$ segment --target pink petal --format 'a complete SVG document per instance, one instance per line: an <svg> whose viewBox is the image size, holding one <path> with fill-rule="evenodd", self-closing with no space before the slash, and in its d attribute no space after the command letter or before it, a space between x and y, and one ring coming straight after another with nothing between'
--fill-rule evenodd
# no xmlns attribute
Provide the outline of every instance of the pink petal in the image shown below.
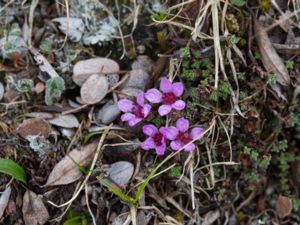
<svg viewBox="0 0 300 225"><path fill-rule="evenodd" d="M165 137L170 140L175 140L178 134L179 133L177 128L173 126L169 126L171 127L162 127L159 129L160 133L164 135L164 137Z"/></svg>
<svg viewBox="0 0 300 225"><path fill-rule="evenodd" d="M164 78L161 79L160 85L160 89L163 93L167 93L172 91L172 84L170 80L164 77Z"/></svg>
<svg viewBox="0 0 300 225"><path fill-rule="evenodd" d="M176 122L176 126L179 131L183 133L184 133L188 130L189 126L189 121L183 117L179 118Z"/></svg>
<svg viewBox="0 0 300 225"><path fill-rule="evenodd" d="M172 109L173 108L177 110L183 110L184 109L186 104L185 103L183 100L178 100L172 105Z"/></svg>
<svg viewBox="0 0 300 225"><path fill-rule="evenodd" d="M162 95L160 91L154 88L153 88L151 89L150 89L146 92L145 97L149 102L154 103L160 103L162 100Z"/></svg>
<svg viewBox="0 0 300 225"><path fill-rule="evenodd" d="M133 114L131 113L126 113L122 115L121 118L122 121L128 121L133 119L137 117Z"/></svg>
<svg viewBox="0 0 300 225"><path fill-rule="evenodd" d="M178 141L174 140L176 141L172 141L170 146L171 146L172 149L176 151L180 149L182 146L182 144Z"/></svg>
<svg viewBox="0 0 300 225"><path fill-rule="evenodd" d="M118 102L118 106L121 111L126 113L127 112L131 112L134 104L133 103L131 100L125 99L120 100Z"/></svg>
<svg viewBox="0 0 300 225"><path fill-rule="evenodd" d="M142 129L143 129L143 133L151 137L153 137L158 131L158 130L154 125L150 124L148 125L144 125Z"/></svg>
<svg viewBox="0 0 300 225"><path fill-rule="evenodd" d="M140 106L144 106L144 92L140 92L137 96L137 97L136 100L137 98L137 102Z"/></svg>
<svg viewBox="0 0 300 225"><path fill-rule="evenodd" d="M195 148L196 147L195 144L192 143L190 144L185 147L184 146L184 151L189 152L193 151Z"/></svg>
<svg viewBox="0 0 300 225"><path fill-rule="evenodd" d="M142 111L144 115L144 118L148 117L149 114L151 110L151 105L147 104L146 103L143 107Z"/></svg>
<svg viewBox="0 0 300 225"><path fill-rule="evenodd" d="M195 139L199 139L203 137L204 129L199 127L197 127L193 128L190 132L190 138L194 140Z"/></svg>
<svg viewBox="0 0 300 225"><path fill-rule="evenodd" d="M169 105L161 105L158 110L160 116L164 116L170 113L172 109L173 108Z"/></svg>
<svg viewBox="0 0 300 225"><path fill-rule="evenodd" d="M142 118L136 118L138 117L131 119L128 121L129 126L134 126L141 121L142 121Z"/></svg>
<svg viewBox="0 0 300 225"><path fill-rule="evenodd" d="M166 150L166 147L165 140L162 140L163 142L161 146L156 146L155 150L156 150L157 155L164 155Z"/></svg>
<svg viewBox="0 0 300 225"><path fill-rule="evenodd" d="M155 148L155 144L154 140L150 137L145 140L145 141L141 143L141 148L145 150L149 150L150 149Z"/></svg>
<svg viewBox="0 0 300 225"><path fill-rule="evenodd" d="M182 82L177 82L173 84L172 85L172 91L175 95L175 96L179 97L183 94L184 88L184 86Z"/></svg>

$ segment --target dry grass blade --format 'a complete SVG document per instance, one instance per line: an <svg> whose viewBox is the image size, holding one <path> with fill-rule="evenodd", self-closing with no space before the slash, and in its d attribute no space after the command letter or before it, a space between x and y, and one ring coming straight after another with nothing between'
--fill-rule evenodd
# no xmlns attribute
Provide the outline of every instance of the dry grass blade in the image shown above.
<svg viewBox="0 0 300 225"><path fill-rule="evenodd" d="M9 201L10 196L11 192L11 188L9 185L1 195L0 200L0 219L1 219L3 215Z"/></svg>
<svg viewBox="0 0 300 225"><path fill-rule="evenodd" d="M268 36L266 31L262 25L257 21L256 20L254 29L255 29L257 43L259 47L261 55L262 55L262 61L266 70L275 74L278 82L282 85L287 87L290 83L290 78L287 70L282 60L277 53L274 48Z"/></svg>
<svg viewBox="0 0 300 225"><path fill-rule="evenodd" d="M273 43L273 47L279 52L285 54L293 54L300 55L300 45L296 44L283 44Z"/></svg>

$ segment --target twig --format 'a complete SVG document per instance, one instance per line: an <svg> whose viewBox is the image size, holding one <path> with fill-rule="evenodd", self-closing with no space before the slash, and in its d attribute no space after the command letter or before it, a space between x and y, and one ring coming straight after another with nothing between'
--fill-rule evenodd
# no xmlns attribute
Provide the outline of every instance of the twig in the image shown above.
<svg viewBox="0 0 300 225"><path fill-rule="evenodd" d="M4 10L15 1L13 0L12 0L8 2L1 8L0 9L0 13Z"/></svg>
<svg viewBox="0 0 300 225"><path fill-rule="evenodd" d="M242 208L250 203L253 199L254 198L255 198L257 192L256 188L255 190L253 190L246 200L245 200L238 206L236 210L237 210L238 213Z"/></svg>
<svg viewBox="0 0 300 225"><path fill-rule="evenodd" d="M72 109L62 112L62 115L64 115L77 112L87 107L88 105L89 107L89 104L85 104L77 108Z"/></svg>

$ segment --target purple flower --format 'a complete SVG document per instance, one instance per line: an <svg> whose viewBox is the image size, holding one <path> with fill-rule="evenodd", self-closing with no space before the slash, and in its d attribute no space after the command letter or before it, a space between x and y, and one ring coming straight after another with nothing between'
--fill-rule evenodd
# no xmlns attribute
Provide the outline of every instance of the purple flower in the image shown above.
<svg viewBox="0 0 300 225"><path fill-rule="evenodd" d="M182 96L184 89L182 82L177 82L172 84L171 81L166 78L162 78L160 84L160 89L162 92L154 88L150 89L146 92L145 97L149 102L154 103L162 103L158 110L159 114L162 116L166 115L170 113L172 109L178 110L182 110L184 109L186 104L183 100L178 100L179 97Z"/></svg>
<svg viewBox="0 0 300 225"><path fill-rule="evenodd" d="M194 150L196 146L193 143L187 144L198 137L200 139L203 135L204 129L199 127L196 127L190 130L190 133L189 130L189 121L183 117L178 119L176 123L176 127L173 126L161 128L160 131L167 139L171 140L171 148L174 150L178 150L182 148L184 146L184 151L190 152ZM187 146L184 145L188 144Z"/></svg>
<svg viewBox="0 0 300 225"><path fill-rule="evenodd" d="M144 101L144 94L145 93L141 92L137 95L137 104L136 104L130 100L126 99L119 100L118 102L118 106L121 111L125 113L121 116L121 120L123 121L127 121L130 127L135 125L144 119L149 115L151 108L152 107L148 104L145 104Z"/></svg>
<svg viewBox="0 0 300 225"><path fill-rule="evenodd" d="M165 137L161 132L162 127L158 130L154 125L144 125L143 128L143 132L148 136L150 136L141 144L141 148L145 150L154 149L156 150L157 155L164 155L164 154L166 150L166 141Z"/></svg>

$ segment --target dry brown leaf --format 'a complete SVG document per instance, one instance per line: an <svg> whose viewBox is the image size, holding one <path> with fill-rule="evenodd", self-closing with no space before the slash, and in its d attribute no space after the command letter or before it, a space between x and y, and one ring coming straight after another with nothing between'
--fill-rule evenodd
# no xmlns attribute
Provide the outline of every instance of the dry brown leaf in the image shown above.
<svg viewBox="0 0 300 225"><path fill-rule="evenodd" d="M22 209L23 217L25 224L26 225L42 225L46 223L49 218L49 215L47 209L39 196L37 196L34 192L30 191L26 191L23 198L23 205Z"/></svg>
<svg viewBox="0 0 300 225"><path fill-rule="evenodd" d="M266 70L275 74L277 80L281 85L286 86L290 84L290 78L287 70L282 60L277 53L274 48L270 40L264 27L257 21L255 23L255 30L257 43L262 57L262 61Z"/></svg>
<svg viewBox="0 0 300 225"><path fill-rule="evenodd" d="M275 206L276 212L279 218L284 218L290 215L292 211L293 207L292 208L292 203L290 198L283 196L280 195L277 200Z"/></svg>
<svg viewBox="0 0 300 225"><path fill-rule="evenodd" d="M57 164L55 166L49 176L47 182L44 186L64 185L67 184L71 183L79 179L82 175L78 168L75 164L71 159L71 158L76 162L82 166L85 166L92 161L95 152L97 147L98 142L94 142L90 144L85 146L84 146L79 150L75 148L67 155Z"/></svg>

